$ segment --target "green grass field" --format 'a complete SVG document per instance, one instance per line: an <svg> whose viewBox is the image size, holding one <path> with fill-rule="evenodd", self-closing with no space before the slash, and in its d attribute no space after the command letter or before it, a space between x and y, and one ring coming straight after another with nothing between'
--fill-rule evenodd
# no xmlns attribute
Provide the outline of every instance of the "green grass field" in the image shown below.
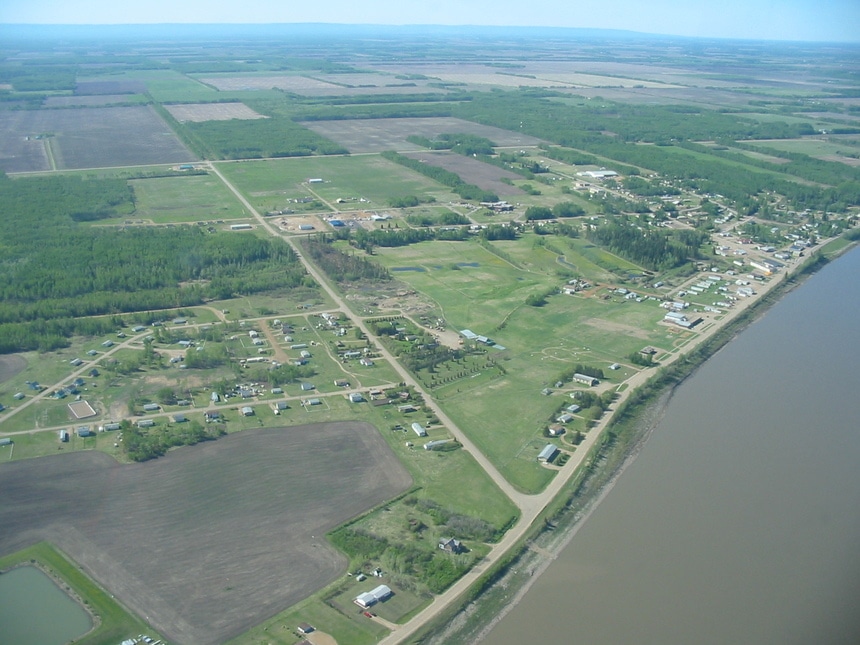
<svg viewBox="0 0 860 645"><path fill-rule="evenodd" d="M391 269L402 266L424 269L397 272L398 277L435 301L450 326L486 335L506 348L504 352L490 348L487 355L503 368L504 375L491 368L433 390L449 414L513 484L529 492L541 489L553 475L534 460L543 443L542 428L570 390L577 389L566 383L563 393L543 397L541 389L553 386L560 374L579 362L604 369L609 388L635 371L626 365L626 356L648 345L672 348L678 335L658 323L665 313L654 300L638 302L623 299L604 287L591 297L552 295L545 306L537 308L524 304L527 295L561 285L565 281L555 274L558 266L557 252L535 244L539 237L527 235L516 241L492 243L500 252L497 256L475 242L432 243L377 251L377 258ZM565 260L585 278L596 281L615 277L606 267L624 275L642 269L578 240L562 241ZM613 362L626 366L616 373L606 369ZM437 379L446 373L441 367Z"/></svg>
<svg viewBox="0 0 860 645"><path fill-rule="evenodd" d="M135 212L126 219L144 219L156 224L207 221L248 217L250 214L216 177L209 175L190 175L186 177L176 177L134 180L130 182L135 194Z"/></svg>
<svg viewBox="0 0 860 645"><path fill-rule="evenodd" d="M446 201L452 197L444 188L418 174L375 155L356 156L308 157L234 163L219 163L219 168L243 193L256 208L264 212L291 207L288 200L316 195L334 205L339 198L345 201L337 207L345 209L378 209L388 207L390 199L416 195L422 197L434 196L438 201ZM308 179L321 178L321 183L307 184Z"/></svg>

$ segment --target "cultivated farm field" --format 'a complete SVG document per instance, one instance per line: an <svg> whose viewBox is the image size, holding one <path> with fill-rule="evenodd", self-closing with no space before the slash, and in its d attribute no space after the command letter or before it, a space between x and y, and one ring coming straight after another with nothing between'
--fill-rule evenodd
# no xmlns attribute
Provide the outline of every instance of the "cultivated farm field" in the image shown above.
<svg viewBox="0 0 860 645"><path fill-rule="evenodd" d="M3 149L18 150L17 155L0 159L3 171L15 172L188 162L194 160L194 155L181 143L150 105L127 107L74 108L58 110L43 110L12 112L0 112ZM45 154L45 146L50 149Z"/></svg>
<svg viewBox="0 0 860 645"><path fill-rule="evenodd" d="M520 188L502 182L501 178L514 179L522 179L518 174L465 156L450 152L423 151L411 153L405 155L427 164L443 168L460 176L464 181L501 196L512 196L525 194Z"/></svg>
<svg viewBox="0 0 860 645"><path fill-rule="evenodd" d="M52 541L128 606L132 606L156 628L178 642L221 643L305 597L342 574L345 559L328 545L323 534L335 526L406 489L412 481L375 428L366 423L344 422L238 433L191 449L177 450L156 461L122 466L101 453L89 452L0 464L0 478L6 499L0 512L0 548L10 553L43 538Z"/></svg>
<svg viewBox="0 0 860 645"><path fill-rule="evenodd" d="M534 137L490 126L483 125L451 117L427 117L425 118L394 118L312 121L301 123L306 127L329 139L333 140L345 147L353 153L372 152L379 152L387 150L404 151L424 150L419 146L406 140L411 134L433 139L441 134L470 134L487 138L500 147L522 146L531 147L539 144L540 140Z"/></svg>

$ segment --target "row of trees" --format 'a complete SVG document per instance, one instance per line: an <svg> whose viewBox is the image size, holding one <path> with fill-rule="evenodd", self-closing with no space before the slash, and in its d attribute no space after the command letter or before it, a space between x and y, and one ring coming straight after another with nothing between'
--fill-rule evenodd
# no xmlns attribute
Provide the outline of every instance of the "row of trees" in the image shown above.
<svg viewBox="0 0 860 645"><path fill-rule="evenodd" d="M198 422L194 421L168 426L156 426L145 430L137 427L128 421L124 421L122 425L123 439L121 444L129 459L138 462L146 461L164 455L170 448L185 445L193 445L203 441L215 439L227 433L222 426L212 426L208 429Z"/></svg>
<svg viewBox="0 0 860 645"><path fill-rule="evenodd" d="M337 282L353 282L361 279L386 281L391 279L390 273L382 266L363 257L342 251L333 245L334 237L326 234L320 234L305 238L302 242L303 247L316 264L331 278Z"/></svg>

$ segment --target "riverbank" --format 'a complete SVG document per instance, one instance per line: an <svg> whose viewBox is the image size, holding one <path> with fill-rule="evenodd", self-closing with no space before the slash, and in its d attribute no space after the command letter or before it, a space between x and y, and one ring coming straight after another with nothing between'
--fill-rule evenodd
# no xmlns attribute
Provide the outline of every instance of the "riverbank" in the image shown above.
<svg viewBox="0 0 860 645"><path fill-rule="evenodd" d="M712 356L808 276L822 268L828 261L855 246L851 240L840 239L833 242L788 275L770 284L767 292L738 312L735 318L683 355L639 385L617 409L603 431L601 439L581 470L548 507L511 551L485 573L481 580L456 608L444 612L408 642L444 643L476 642L519 601L534 582L551 564L557 555L573 538L588 516L612 488L613 484L633 461L662 416L675 388Z"/></svg>

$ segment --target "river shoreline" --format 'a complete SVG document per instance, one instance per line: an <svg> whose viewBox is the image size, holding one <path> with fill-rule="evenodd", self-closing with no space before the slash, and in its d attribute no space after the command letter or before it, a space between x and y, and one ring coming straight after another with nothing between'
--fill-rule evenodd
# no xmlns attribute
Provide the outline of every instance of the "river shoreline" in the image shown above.
<svg viewBox="0 0 860 645"><path fill-rule="evenodd" d="M447 615L447 620L424 632L424 643L435 645L479 642L518 604L541 575L572 540L588 518L604 499L627 468L633 463L662 418L677 387L696 372L704 363L760 318L786 295L833 260L855 247L853 242L829 255L813 257L777 282L736 318L697 345L688 356L672 364L639 387L640 397L633 397L632 412L621 404L603 430L604 438L590 462L584 466L588 471L585 477L572 479L553 505L557 510L544 518L544 527L535 530L487 575L491 578L480 591Z"/></svg>

